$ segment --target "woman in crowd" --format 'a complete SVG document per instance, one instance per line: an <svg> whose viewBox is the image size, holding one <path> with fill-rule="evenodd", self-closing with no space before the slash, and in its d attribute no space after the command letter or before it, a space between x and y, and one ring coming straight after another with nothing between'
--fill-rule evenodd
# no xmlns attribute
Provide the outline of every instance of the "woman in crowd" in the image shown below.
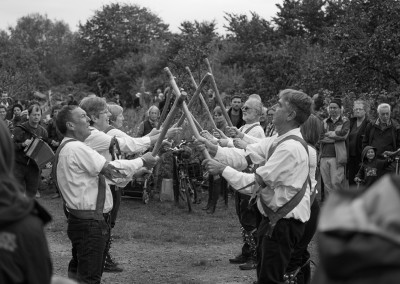
<svg viewBox="0 0 400 284"><path fill-rule="evenodd" d="M220 194L222 194L225 200L225 205L229 204L227 196L228 185L225 179L221 177L217 180L215 180L214 176L210 175L208 180L209 184L208 189L208 200L207 205L202 209L207 211L207 213L212 214L215 212L218 199ZM222 110L221 110L220 106L215 106L213 113L214 121L218 129L213 132L214 137L218 139L222 138L226 138L226 136L224 137L227 126L227 123L225 119L222 114Z"/></svg>
<svg viewBox="0 0 400 284"><path fill-rule="evenodd" d="M140 123L138 131L136 136L138 137L142 137L150 133L153 128L157 128L159 121L160 113L159 109L155 106L153 104L148 110L146 114L147 118L142 122Z"/></svg>
<svg viewBox="0 0 400 284"><path fill-rule="evenodd" d="M111 114L110 118L109 118L111 126L117 129L122 129L124 118L123 113L123 109L120 105L116 104L108 104L108 109Z"/></svg>
<svg viewBox="0 0 400 284"><path fill-rule="evenodd" d="M354 179L360 167L361 162L362 146L362 142L368 122L367 115L368 110L368 106L365 101L359 100L355 100L353 108L354 116L350 120L350 131L348 137L348 141L347 145L348 147L347 151L348 155L348 160L347 165L349 185L355 185Z"/></svg>
<svg viewBox="0 0 400 284"><path fill-rule="evenodd" d="M26 121L27 120L25 116L22 114L23 110L23 108L21 104L15 104L12 108L12 112L13 116L12 118L12 122L14 126L18 125Z"/></svg>
<svg viewBox="0 0 400 284"><path fill-rule="evenodd" d="M0 240L2 240L0 250L0 283L33 283L37 284L42 283L50 283L52 272L52 265L47 241L42 227L52 219L45 209L38 204L34 199L25 197L22 193L18 183L13 174L13 169L15 161L15 156L14 146L4 122L0 120Z"/></svg>

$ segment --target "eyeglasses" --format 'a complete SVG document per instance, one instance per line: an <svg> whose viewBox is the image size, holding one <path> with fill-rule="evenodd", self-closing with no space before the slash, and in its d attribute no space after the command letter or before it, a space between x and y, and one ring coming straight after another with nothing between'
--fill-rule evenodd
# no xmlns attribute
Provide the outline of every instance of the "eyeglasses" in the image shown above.
<svg viewBox="0 0 400 284"><path fill-rule="evenodd" d="M354 108L353 111L362 111L365 109L361 108Z"/></svg>

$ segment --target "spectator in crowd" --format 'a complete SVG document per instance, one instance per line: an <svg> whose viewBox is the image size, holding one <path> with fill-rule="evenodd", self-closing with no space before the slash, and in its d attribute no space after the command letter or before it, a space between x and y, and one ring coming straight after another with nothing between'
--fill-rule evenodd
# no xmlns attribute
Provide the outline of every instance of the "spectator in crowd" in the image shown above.
<svg viewBox="0 0 400 284"><path fill-rule="evenodd" d="M122 129L124 119L123 112L123 107L117 104L108 104L108 109L111 115L109 119L110 123L111 126L117 129Z"/></svg>
<svg viewBox="0 0 400 284"><path fill-rule="evenodd" d="M354 179L357 173L359 168L362 161L361 154L363 150L362 146L362 142L368 122L367 115L368 111L368 107L365 101L359 100L355 100L353 106L353 110L354 116L350 120L350 130L347 143L348 149L348 157L347 166L349 185L355 185Z"/></svg>
<svg viewBox="0 0 400 284"><path fill-rule="evenodd" d="M363 150L361 155L362 161L360 168L354 179L355 183L361 184L366 188L368 188L385 174L385 169L389 164L389 159L377 159L376 152L376 148L370 146L366 146Z"/></svg>
<svg viewBox="0 0 400 284"><path fill-rule="evenodd" d="M58 113L62 107L61 105L54 105L51 110L50 119L48 122L47 131L48 135L49 143L53 151L56 151L63 137L56 127L56 118Z"/></svg>
<svg viewBox="0 0 400 284"><path fill-rule="evenodd" d="M139 124L138 128L137 137L141 137L145 136L149 133L150 133L152 129L157 128L159 122L160 112L158 108L154 105L148 109L147 114L146 113L147 118Z"/></svg>
<svg viewBox="0 0 400 284"><path fill-rule="evenodd" d="M120 94L116 93L112 100L112 102L113 102L118 105L122 107L123 107L123 104L120 98Z"/></svg>
<svg viewBox="0 0 400 284"><path fill-rule="evenodd" d="M73 95L74 94L69 94L67 97L67 105L77 105L79 104L78 101L76 101Z"/></svg>
<svg viewBox="0 0 400 284"><path fill-rule="evenodd" d="M160 102L164 100L164 94L163 94L161 89L159 87L156 91L156 94L154 95L153 104L158 107L160 106Z"/></svg>
<svg viewBox="0 0 400 284"><path fill-rule="evenodd" d="M326 118L328 117L325 106L325 99L323 95L321 94L316 94L311 98L313 99L313 103L312 110L314 115L318 117L321 121Z"/></svg>
<svg viewBox="0 0 400 284"><path fill-rule="evenodd" d="M7 127L2 119L0 119L0 283L15 284L20 283L33 284L50 283L52 274L52 267L50 253L43 226L51 220L51 217L43 207L33 199L28 198L22 194L19 182L14 175L13 170L15 162L15 154L13 142L10 138Z"/></svg>
<svg viewBox="0 0 400 284"><path fill-rule="evenodd" d="M33 105L28 108L29 119L28 121L16 126L13 131L13 139L15 147L15 156L16 162L14 171L14 175L21 184L23 190L27 196L33 198L36 194L39 188L40 174L40 170L35 161L26 156L24 149L30 145L33 141L34 137L42 138L44 141L48 141L48 132L39 124L41 119L42 112L39 106Z"/></svg>
<svg viewBox="0 0 400 284"><path fill-rule="evenodd" d="M241 107L242 105L241 96L239 95L233 95L231 101L231 107L228 111L228 115L234 127L239 128L245 124L244 120L243 119L243 115Z"/></svg>
<svg viewBox="0 0 400 284"><path fill-rule="evenodd" d="M271 137L277 133L274 125L272 121L273 117L273 116L275 112L274 108L269 108L267 111L267 124L265 132L265 136L267 137Z"/></svg>
<svg viewBox="0 0 400 284"><path fill-rule="evenodd" d="M349 133L350 123L348 119L341 114L341 110L342 104L340 98L334 98L329 105L329 117L323 120L323 133L319 142L320 146L320 168L322 179L324 184L325 196L327 199L331 192L339 190L341 188L345 187L346 178L345 173L345 166L347 162L347 150L345 142Z"/></svg>
<svg viewBox="0 0 400 284"><path fill-rule="evenodd" d="M378 159L384 159L383 153L386 151L392 152L397 150L400 146L400 127L397 121L391 118L391 108L389 104L383 103L378 105L377 111L378 113L378 117L374 122L369 122L366 128L365 133L362 144L364 149L367 146L371 146L376 148L376 154ZM388 167L387 172L394 171L395 166L393 163Z"/></svg>
<svg viewBox="0 0 400 284"><path fill-rule="evenodd" d="M10 135L13 129L13 124L11 120L6 119L7 113L7 109L5 105L0 105L0 120L4 121L10 133Z"/></svg>
<svg viewBox="0 0 400 284"><path fill-rule="evenodd" d="M27 121L26 120L25 115L22 113L24 109L23 109L22 105L18 104L15 104L12 108L13 117L12 118L12 122L14 126L15 126Z"/></svg>
<svg viewBox="0 0 400 284"><path fill-rule="evenodd" d="M305 224L310 218L309 158L307 145L302 138L299 127L309 118L311 107L311 98L300 91L287 89L280 92L279 97L279 103L275 106L276 110L273 121L279 134L258 143L247 145L246 150L222 148L203 140L213 159L205 159L203 163L210 174L221 174L234 189L246 194L254 196L257 207L262 216L259 220L257 231L258 238L257 249L257 283L284 283L284 275L287 270L293 250L302 238L305 228ZM249 159L254 164L266 163L258 167L254 174L242 173L237 170L243 170L248 164ZM296 195L296 201L279 216L273 217L271 211L275 212L293 198Z"/></svg>
<svg viewBox="0 0 400 284"><path fill-rule="evenodd" d="M9 108L10 108L12 103L12 99L8 96L7 92L2 91L1 93L0 104L1 105L5 106L7 110Z"/></svg>
<svg viewBox="0 0 400 284"><path fill-rule="evenodd" d="M263 106L262 114L260 118L260 124L264 131L264 133L265 133L267 126L268 122L267 124L267 114L268 108L264 107Z"/></svg>
<svg viewBox="0 0 400 284"><path fill-rule="evenodd" d="M89 125L89 118L84 110L77 106L64 106L57 116L57 127L64 136L62 143L57 151L53 169L56 178L56 182L64 199L66 208L68 212L68 226L67 233L72 245L73 257L69 264L68 271L69 278L74 278L84 283L100 283L105 261L107 244L110 237L110 213L113 207L112 194L108 184L115 184L119 186L124 186L131 180L133 175L142 167L152 168L158 160L149 154L133 160L120 160L110 161L88 146L83 143L92 134Z"/></svg>

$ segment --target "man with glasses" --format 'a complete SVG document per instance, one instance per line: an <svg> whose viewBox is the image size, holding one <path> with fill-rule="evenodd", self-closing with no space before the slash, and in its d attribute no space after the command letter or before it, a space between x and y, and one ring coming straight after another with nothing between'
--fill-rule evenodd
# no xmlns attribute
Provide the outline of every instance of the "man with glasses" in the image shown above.
<svg viewBox="0 0 400 284"><path fill-rule="evenodd" d="M87 114L90 119L90 127L91 133L84 141L84 143L99 153L109 161L113 160L115 156L114 150L117 144L122 153L133 154L143 152L156 143L159 136L159 131L152 132L147 136L138 138L134 138L128 135L121 130L110 127L109 120L111 114L108 109L106 101L99 97L88 97L81 101L80 106ZM113 240L110 233L110 239L107 245L105 267L104 272L122 272L122 270L110 255L109 251ZM113 186L111 186L111 191L113 195L113 199L114 205L111 214L113 217L112 223L114 224L116 219L120 204L120 192ZM170 128L167 135L173 135L181 130L177 128Z"/></svg>
<svg viewBox="0 0 400 284"><path fill-rule="evenodd" d="M249 206L250 196L235 191L235 196L236 212L240 221L243 241L242 252L237 256L229 260L232 263L237 263L242 264L238 267L243 270L250 270L256 268L256 246L257 240L256 236L257 232L256 220L258 211L256 206ZM247 144L255 143L265 137L264 131L260 124L260 119L263 107L261 101L255 98L249 98L242 106L243 120L247 123L238 129L235 127L230 128L228 132L231 137L235 137L235 140L227 139L226 144L224 142L220 142L220 146L226 146L230 147L237 146L241 139ZM254 170L254 165L249 165L249 168L244 171L251 172Z"/></svg>
<svg viewBox="0 0 400 284"><path fill-rule="evenodd" d="M345 168L347 161L347 151L345 141L348 135L350 127L350 123L348 119L342 115L342 104L340 98L334 98L329 105L329 117L323 120L323 134L321 134L320 145L320 169L322 178L324 183L325 197L327 198L331 192L341 189L345 186L346 177L345 174Z"/></svg>
<svg viewBox="0 0 400 284"><path fill-rule="evenodd" d="M378 105L377 111L378 113L378 118L374 122L370 122L367 126L365 131L365 135L363 139L363 149L366 146L371 146L377 148L376 154L378 159L385 159L383 154L385 151L392 152L397 150L400 146L400 126L398 122L391 118L391 107L388 103L383 103ZM389 172L394 171L396 165L392 164L387 171Z"/></svg>

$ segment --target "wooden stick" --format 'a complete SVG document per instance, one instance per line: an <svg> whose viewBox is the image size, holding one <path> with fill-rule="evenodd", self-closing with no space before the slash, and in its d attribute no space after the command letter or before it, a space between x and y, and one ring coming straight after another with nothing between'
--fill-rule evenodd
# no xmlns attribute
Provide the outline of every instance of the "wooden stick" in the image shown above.
<svg viewBox="0 0 400 284"><path fill-rule="evenodd" d="M181 96L177 97L163 125L163 127L159 136L152 151L152 156L154 156L155 157L158 153L161 147L162 141L163 141L165 137L167 132L172 124L174 118L179 109L179 108L182 104L182 102L186 99L186 95L179 95Z"/></svg>
<svg viewBox="0 0 400 284"><path fill-rule="evenodd" d="M233 125L229 116L226 110L219 93L215 80L214 76L212 75L211 78L212 87L213 87L217 101L218 105L221 107L222 113L227 122L228 126L233 127ZM207 58L205 58L205 62L210 73L213 74L212 73L211 66Z"/></svg>
<svg viewBox="0 0 400 284"><path fill-rule="evenodd" d="M187 103L188 108L189 108L196 103L201 90L207 82L212 76L210 73L207 73L203 78L200 83L198 87L192 97L189 103L188 105ZM183 123L185 116L185 114L182 114L182 115L178 121L177 126L179 126ZM176 83L174 83L177 89ZM173 89L175 90L175 88L173 85ZM172 76L172 75L173 74L169 75Z"/></svg>
<svg viewBox="0 0 400 284"><path fill-rule="evenodd" d="M182 107L185 115L189 123L189 125L196 139L202 139L202 138L199 133L192 118L192 116L189 110L189 108L185 101L182 102ZM168 67L164 68L164 69L167 73L169 77L171 85L176 96L180 98L181 94L180 91L177 85L173 76ZM211 159L210 155L206 149L204 149L203 152L204 157L208 158L206 159ZM193 96L192 100L190 101L194 101L193 98L195 98L195 94L197 97L199 93L201 88L198 88ZM202 81L203 82L209 76L205 76Z"/></svg>
<svg viewBox="0 0 400 284"><path fill-rule="evenodd" d="M192 118L195 124L201 133L202 130L203 132L203 129L200 124L195 118L193 114L191 113Z"/></svg>
<svg viewBox="0 0 400 284"><path fill-rule="evenodd" d="M158 129L160 129L161 125L163 122L167 114L167 113L171 99L172 95L171 94L171 89L168 87L167 87L164 92L165 96L165 102L163 110L161 114L157 128Z"/></svg>
<svg viewBox="0 0 400 284"><path fill-rule="evenodd" d="M205 109L210 121L212 125L213 129L217 129L217 127L215 123L212 115L209 110L208 106L204 98L204 95L201 91L199 97L204 109ZM189 67L184 68L186 69L190 77L192 83L196 90L197 88L198 90L198 86L193 76Z"/></svg>

